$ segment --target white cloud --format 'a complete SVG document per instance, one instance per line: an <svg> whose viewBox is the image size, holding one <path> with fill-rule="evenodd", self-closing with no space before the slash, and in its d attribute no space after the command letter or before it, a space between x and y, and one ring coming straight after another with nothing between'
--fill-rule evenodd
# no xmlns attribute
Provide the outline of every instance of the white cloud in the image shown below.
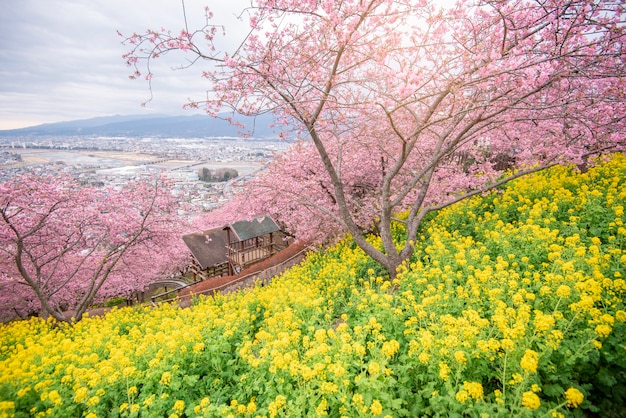
<svg viewBox="0 0 626 418"><path fill-rule="evenodd" d="M116 114L159 113L173 114L182 112L182 105L190 98L201 98L206 87L201 75L201 65L182 71L170 71L175 61L159 60L153 82L154 99L145 109L139 105L149 97L147 82L130 80L131 69L126 66L121 56L129 48L122 45L117 31L127 34L144 32L148 28L164 27L178 32L184 25L181 0L135 0L131 2L123 0L14 0L5 2L0 19L0 129L9 129L44 123ZM240 0L219 1L201 0L185 0L185 6L190 27L200 27L204 21L204 7L207 3L216 14L214 22L232 24L234 14L244 2Z"/></svg>

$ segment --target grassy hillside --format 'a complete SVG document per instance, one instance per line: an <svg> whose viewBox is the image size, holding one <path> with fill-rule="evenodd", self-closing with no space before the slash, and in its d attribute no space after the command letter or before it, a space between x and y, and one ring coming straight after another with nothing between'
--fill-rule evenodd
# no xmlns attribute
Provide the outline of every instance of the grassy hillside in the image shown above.
<svg viewBox="0 0 626 418"><path fill-rule="evenodd" d="M625 416L626 376L625 237L626 157L620 155L582 175L560 167L512 183L499 192L465 202L441 212L424 227L413 258L392 283L348 238L328 250L320 250L267 286L229 295L197 300L191 309L173 307L117 309L103 318L88 318L72 326L34 319L0 326L0 416L170 416L296 417L321 415L354 417L449 416L584 416L592 411L602 417Z"/></svg>

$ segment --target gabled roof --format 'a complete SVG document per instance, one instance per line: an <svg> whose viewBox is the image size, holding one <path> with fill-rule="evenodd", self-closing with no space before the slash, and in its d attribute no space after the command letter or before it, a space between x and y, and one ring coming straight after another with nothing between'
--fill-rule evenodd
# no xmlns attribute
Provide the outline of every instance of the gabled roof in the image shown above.
<svg viewBox="0 0 626 418"><path fill-rule="evenodd" d="M244 241L248 239L259 237L267 234L280 231L280 229L272 218L268 215L257 217L250 220L241 220L228 225L223 229L230 229L239 241Z"/></svg>
<svg viewBox="0 0 626 418"><path fill-rule="evenodd" d="M194 257L203 269L204 269L228 262L227 251L227 236L226 231L222 228L217 228L206 231L188 234L183 236L182 238Z"/></svg>

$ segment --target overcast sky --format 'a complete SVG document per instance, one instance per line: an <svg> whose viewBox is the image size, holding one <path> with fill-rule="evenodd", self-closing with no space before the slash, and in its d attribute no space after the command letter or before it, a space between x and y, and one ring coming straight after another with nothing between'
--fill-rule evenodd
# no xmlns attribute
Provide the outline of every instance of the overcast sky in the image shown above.
<svg viewBox="0 0 626 418"><path fill-rule="evenodd" d="M184 27L182 0L0 0L1 9L0 18L0 129L11 129L46 123L120 114L124 115L150 113L179 114L188 98L201 99L206 88L201 75L201 65L182 71L172 71L173 63L158 62L153 83L154 99L143 109L140 104L149 98L148 84L142 80L129 80L132 71L121 57L129 48L120 44L122 40L117 34L118 30L124 34L141 33L147 29L164 27L176 32ZM208 5L215 14L214 23L226 22L230 26L242 0L185 0L185 7L190 26L203 24L204 6ZM236 37L235 27L229 33Z"/></svg>

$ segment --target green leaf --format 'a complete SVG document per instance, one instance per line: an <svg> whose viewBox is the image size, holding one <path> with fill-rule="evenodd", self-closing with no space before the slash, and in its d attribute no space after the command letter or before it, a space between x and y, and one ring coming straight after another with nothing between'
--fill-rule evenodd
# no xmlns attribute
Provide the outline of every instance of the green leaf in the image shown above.
<svg viewBox="0 0 626 418"><path fill-rule="evenodd" d="M196 385L199 380L199 376L197 375L187 375L183 377L183 382L186 386L190 386L192 387Z"/></svg>
<svg viewBox="0 0 626 418"><path fill-rule="evenodd" d="M598 381L604 385L608 387L610 387L614 386L617 382L617 381L613 374L607 369L603 367L598 371L597 376Z"/></svg>
<svg viewBox="0 0 626 418"><path fill-rule="evenodd" d="M553 397L561 396L564 392L564 391L563 387L557 384L547 384L542 387L542 390L544 394L548 396Z"/></svg>

